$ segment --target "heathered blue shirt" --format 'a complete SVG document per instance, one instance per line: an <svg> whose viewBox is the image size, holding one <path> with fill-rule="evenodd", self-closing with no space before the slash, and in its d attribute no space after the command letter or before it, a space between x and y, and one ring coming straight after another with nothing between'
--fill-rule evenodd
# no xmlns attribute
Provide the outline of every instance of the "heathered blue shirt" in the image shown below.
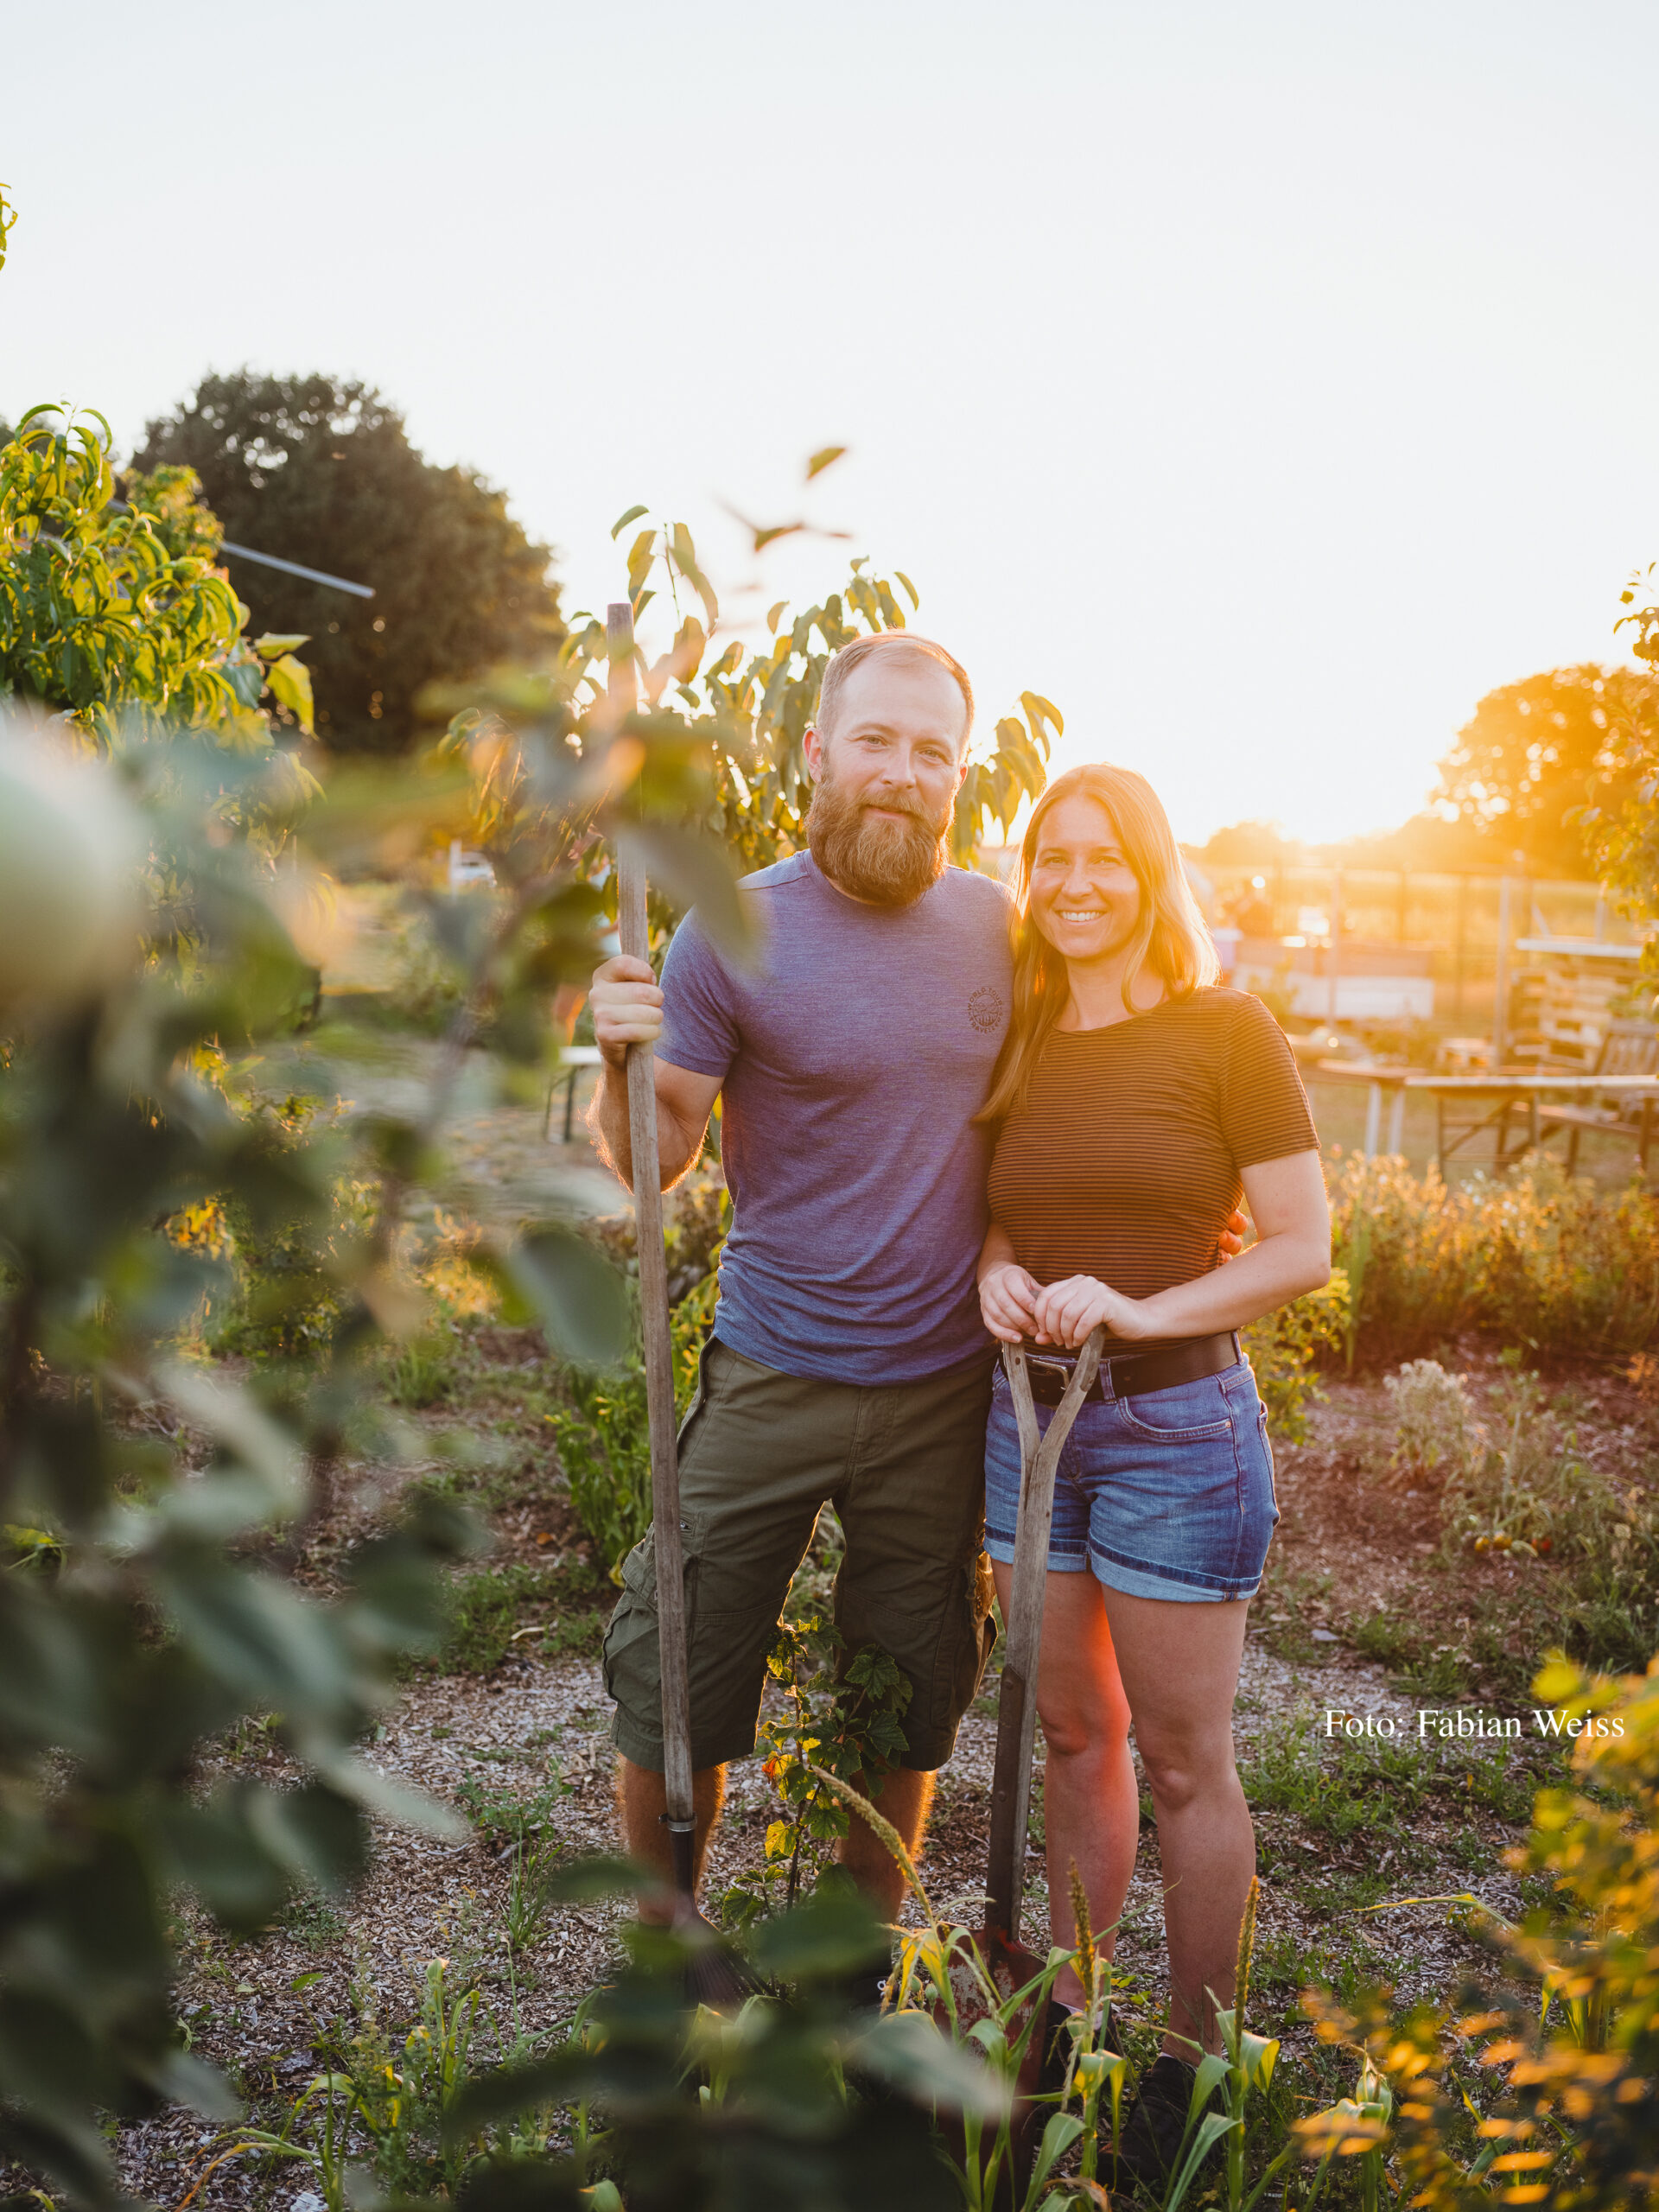
<svg viewBox="0 0 1659 2212"><path fill-rule="evenodd" d="M912 1381L966 1361L988 1347L979 1314L974 1268L988 1220L986 1196L992 1133L970 1121L984 1103L1010 1011L1007 895L995 881L952 867L913 905L898 909L859 902L836 890L805 853L744 879L762 944L758 970L728 966L690 912L676 931L664 969L664 1022L657 1056L676 1066L722 1079L721 1148L734 1217L721 1262L716 1334L734 1351L788 1373L866 1384Z"/></svg>

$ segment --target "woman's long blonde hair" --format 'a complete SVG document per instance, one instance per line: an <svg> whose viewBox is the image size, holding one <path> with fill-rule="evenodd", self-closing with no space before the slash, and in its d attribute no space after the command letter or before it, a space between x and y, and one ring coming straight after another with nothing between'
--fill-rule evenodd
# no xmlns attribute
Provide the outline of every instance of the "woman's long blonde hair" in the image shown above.
<svg viewBox="0 0 1659 2212"><path fill-rule="evenodd" d="M1167 998L1181 999L1217 979L1221 969L1215 949L1190 887L1165 809L1146 779L1133 771L1102 762L1074 767L1049 785L1034 807L1021 846L1013 943L1013 1003L1009 1029L995 1069L990 1096L977 1120L995 1121L1027 1104L1030 1082L1049 1034L1068 1004L1070 993L1065 959L1037 928L1030 912L1030 884L1041 826L1051 809L1068 798L1083 794L1105 808L1141 893L1141 912L1122 984L1125 1006L1133 1008L1133 987L1147 968L1160 979Z"/></svg>

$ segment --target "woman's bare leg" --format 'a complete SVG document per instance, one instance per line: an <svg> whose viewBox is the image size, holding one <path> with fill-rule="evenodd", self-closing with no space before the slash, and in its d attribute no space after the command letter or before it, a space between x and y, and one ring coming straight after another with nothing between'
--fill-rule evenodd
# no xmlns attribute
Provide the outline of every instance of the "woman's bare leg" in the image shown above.
<svg viewBox="0 0 1659 2212"><path fill-rule="evenodd" d="M1070 1949L1076 1939L1070 1899L1070 1869L1074 1861L1081 1877L1093 1927L1106 1955L1110 1957L1135 1861L1139 1821L1138 1792L1128 1743L1129 1718L1100 1586L1090 1573L1048 1573L1037 1694L1046 1749L1044 1801L1052 1940ZM1085 1994L1073 1969L1066 1967L1057 1980L1054 1994L1064 2003L1080 2005ZM1011 1590L1012 1568L994 1560L998 1596L1006 1615Z"/></svg>
<svg viewBox="0 0 1659 2212"><path fill-rule="evenodd" d="M1232 1999L1237 1938L1255 1861L1253 1828L1234 1761L1232 1714L1248 1611L1248 1600L1217 1604L1153 1600L1107 1590L1103 1593L1121 1679L1133 1717L1135 1739L1156 1814L1161 1859L1172 1995L1165 2049L1195 2063L1195 2044L1220 2049L1209 1992L1224 2008Z"/></svg>

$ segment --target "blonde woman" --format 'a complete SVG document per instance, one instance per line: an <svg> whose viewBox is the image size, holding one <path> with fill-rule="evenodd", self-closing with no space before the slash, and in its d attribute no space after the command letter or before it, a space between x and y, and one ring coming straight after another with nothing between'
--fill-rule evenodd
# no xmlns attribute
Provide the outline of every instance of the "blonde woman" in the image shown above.
<svg viewBox="0 0 1659 2212"><path fill-rule="evenodd" d="M1163 2052L1142 2080L1122 2133L1120 2166L1160 2189L1185 2125L1197 2056L1218 2045L1214 2005L1230 2001L1237 1933L1255 1865L1254 1833L1234 1764L1231 1718L1248 1611L1278 1516L1264 1414L1235 1331L1329 1279L1331 1234L1317 1137L1287 1041L1259 999L1217 986L1217 964L1160 802L1138 773L1096 764L1060 776L1036 805L1022 845L1012 1019L985 1114L998 1126L979 1282L983 1318L995 1337L1027 1344L1041 1422L1060 1397L1074 1351L1104 1322L1106 1357L1059 1463L1037 1697L1047 1748L1045 1803L1052 1939L1070 1946L1069 1866L1079 1867L1096 1929L1117 1923L1135 1859L1140 1804L1128 1742L1132 1727L1157 1819L1172 1992ZM999 1374L987 1435L987 1548L1007 1606L1020 1472L1018 1439L1006 1381ZM1243 1186L1258 1240L1223 1268L1219 1239ZM1082 1990L1070 1974L1056 1995L1076 2004Z"/></svg>

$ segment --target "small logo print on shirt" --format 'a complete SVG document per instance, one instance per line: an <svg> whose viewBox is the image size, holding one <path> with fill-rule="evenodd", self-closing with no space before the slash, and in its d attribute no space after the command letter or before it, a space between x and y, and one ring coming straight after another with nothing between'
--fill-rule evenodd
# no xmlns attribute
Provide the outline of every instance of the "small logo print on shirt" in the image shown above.
<svg viewBox="0 0 1659 2212"><path fill-rule="evenodd" d="M988 1033L995 1028L1003 1015L1002 1003L998 995L988 987L981 987L971 995L968 1002L969 1017L972 1025L978 1032Z"/></svg>

